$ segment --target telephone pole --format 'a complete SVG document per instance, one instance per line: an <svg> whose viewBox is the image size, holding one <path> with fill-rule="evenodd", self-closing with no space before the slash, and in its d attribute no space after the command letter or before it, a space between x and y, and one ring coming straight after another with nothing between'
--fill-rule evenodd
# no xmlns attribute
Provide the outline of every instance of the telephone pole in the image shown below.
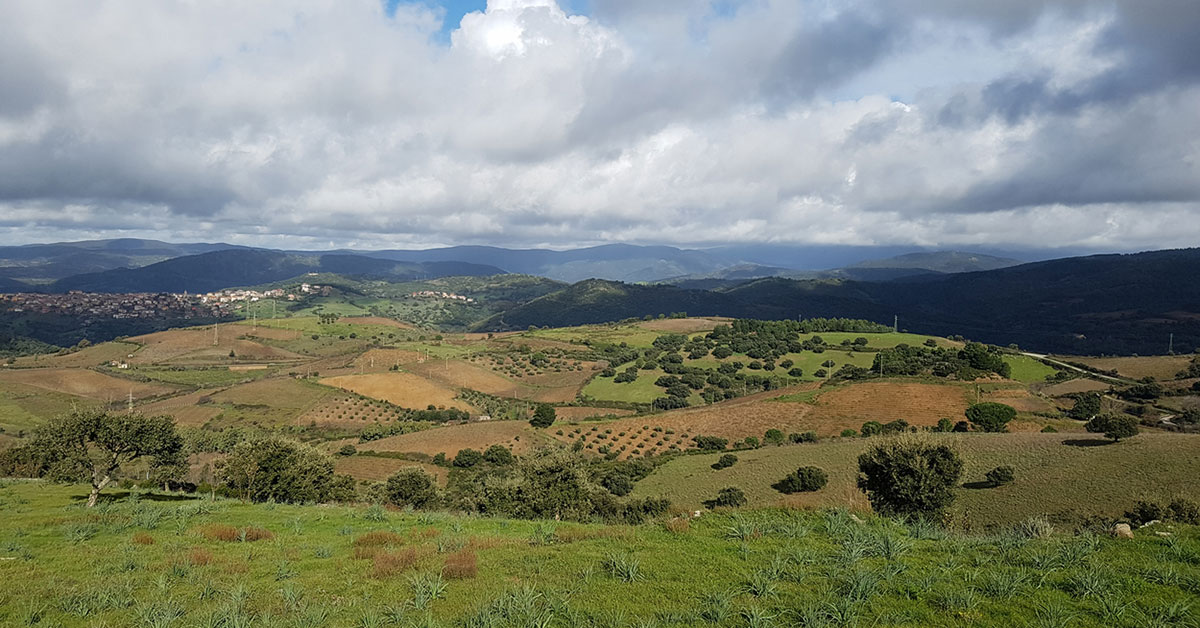
<svg viewBox="0 0 1200 628"><path fill-rule="evenodd" d="M898 315L895 315L894 318L893 332L898 334Z"/></svg>
<svg viewBox="0 0 1200 628"><path fill-rule="evenodd" d="M1168 354L1172 354L1174 353L1173 348L1173 333L1170 333L1169 339L1169 343Z"/></svg>
<svg viewBox="0 0 1200 628"><path fill-rule="evenodd" d="M128 412L133 413L133 401L132 390L131 388L128 394L128 399L127 404Z"/></svg>

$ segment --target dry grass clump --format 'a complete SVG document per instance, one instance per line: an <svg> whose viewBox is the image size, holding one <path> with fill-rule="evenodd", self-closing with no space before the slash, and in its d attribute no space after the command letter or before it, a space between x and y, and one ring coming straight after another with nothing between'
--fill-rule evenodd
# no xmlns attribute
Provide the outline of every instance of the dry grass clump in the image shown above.
<svg viewBox="0 0 1200 628"><path fill-rule="evenodd" d="M469 548L458 551L452 554L447 557L442 571L444 577L448 579L470 579L475 577L477 573L477 557L474 550Z"/></svg>
<svg viewBox="0 0 1200 628"><path fill-rule="evenodd" d="M690 519L683 517L676 517L669 520L665 523L665 528L670 532L676 534L686 534L690 529Z"/></svg>
<svg viewBox="0 0 1200 628"><path fill-rule="evenodd" d="M148 546L155 544L155 540L152 536L145 532L135 532L132 538L132 542L135 544Z"/></svg>
<svg viewBox="0 0 1200 628"><path fill-rule="evenodd" d="M214 560L214 557L212 553L205 549L197 547L192 547L187 554L187 562L193 566L203 566L211 564Z"/></svg>
<svg viewBox="0 0 1200 628"><path fill-rule="evenodd" d="M431 526L420 530L413 530L411 534L420 539L430 539L435 538L441 535L441 530Z"/></svg>
<svg viewBox="0 0 1200 628"><path fill-rule="evenodd" d="M275 535L267 529L251 526L241 530L226 524L209 524L199 529L200 536L208 540L227 542L251 542L273 539Z"/></svg>
<svg viewBox="0 0 1200 628"><path fill-rule="evenodd" d="M208 540L228 542L233 542L239 540L239 534L237 529L231 525L223 524L209 524L202 527L199 531L202 537Z"/></svg>
<svg viewBox="0 0 1200 628"><path fill-rule="evenodd" d="M251 526L246 528L244 531L244 542L253 542L261 540L269 540L273 539L275 535L270 531L266 529Z"/></svg>
<svg viewBox="0 0 1200 628"><path fill-rule="evenodd" d="M401 545L404 541L403 537L393 532L381 530L376 530L360 536L354 540L353 545L356 547L375 547L393 545Z"/></svg>
<svg viewBox="0 0 1200 628"><path fill-rule="evenodd" d="M385 578L406 572L414 568L419 561L419 556L415 549L410 548L397 552L378 551L373 555L372 575L376 578Z"/></svg>

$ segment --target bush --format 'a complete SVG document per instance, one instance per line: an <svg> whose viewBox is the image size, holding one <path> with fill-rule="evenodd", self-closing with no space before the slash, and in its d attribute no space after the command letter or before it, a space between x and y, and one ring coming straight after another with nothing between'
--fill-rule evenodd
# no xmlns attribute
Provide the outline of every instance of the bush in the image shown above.
<svg viewBox="0 0 1200 628"><path fill-rule="evenodd" d="M806 466L798 469L771 486L783 494L791 494L799 492L813 492L821 489L827 484L828 478L826 473L823 469L813 466Z"/></svg>
<svg viewBox="0 0 1200 628"><path fill-rule="evenodd" d="M1132 417L1121 415L1099 415L1087 422L1085 429L1092 433L1102 433L1108 438L1116 442L1124 438L1129 438L1139 434L1138 421Z"/></svg>
<svg viewBox="0 0 1200 628"><path fill-rule="evenodd" d="M712 500L705 502L705 504L708 508L725 507L740 507L746 505L748 501L743 491L736 487L727 487L719 490L717 496Z"/></svg>
<svg viewBox="0 0 1200 628"><path fill-rule="evenodd" d="M763 441L768 444L780 445L784 443L785 439L784 433L780 430L772 428L766 431L764 435Z"/></svg>
<svg viewBox="0 0 1200 628"><path fill-rule="evenodd" d="M1039 431L1042 433L1058 433L1057 429L1050 425L1046 425Z"/></svg>
<svg viewBox="0 0 1200 628"><path fill-rule="evenodd" d="M338 454L342 456L351 456L356 455L357 451L355 446L351 444L347 444L338 449Z"/></svg>
<svg viewBox="0 0 1200 628"><path fill-rule="evenodd" d="M845 428L840 434L841 437L846 438L852 438L857 436L858 434L856 430L849 428Z"/></svg>
<svg viewBox="0 0 1200 628"><path fill-rule="evenodd" d="M475 551L469 548L466 548L448 556L442 570L442 574L446 579L457 580L474 578L477 574L477 557Z"/></svg>
<svg viewBox="0 0 1200 628"><path fill-rule="evenodd" d="M788 438L793 443L811 443L817 441L817 433L812 431L801 433L791 433Z"/></svg>
<svg viewBox="0 0 1200 628"><path fill-rule="evenodd" d="M1010 406L993 402L984 402L971 405L966 411L966 417L979 431L988 432L1007 432L1007 425L1016 415L1016 410Z"/></svg>
<svg viewBox="0 0 1200 628"><path fill-rule="evenodd" d="M724 450L728 443L727 439L714 436L698 435L692 438L697 447L703 451L717 451Z"/></svg>
<svg viewBox="0 0 1200 628"><path fill-rule="evenodd" d="M945 433L953 431L954 423L948 418L940 418L937 423L933 431Z"/></svg>
<svg viewBox="0 0 1200 628"><path fill-rule="evenodd" d="M732 466L738 462L738 457L733 454L724 454L714 463L710 466L715 470L721 470Z"/></svg>
<svg viewBox="0 0 1200 628"><path fill-rule="evenodd" d="M999 466L985 473L985 477L988 483L995 487L1008 484L1014 481L1015 475L1014 469L1010 466Z"/></svg>
<svg viewBox="0 0 1200 628"><path fill-rule="evenodd" d="M759 438L751 436L747 437L743 441L746 447L751 448L758 448L760 445Z"/></svg>
<svg viewBox="0 0 1200 628"><path fill-rule="evenodd" d="M556 418L556 412L553 406L546 404L539 404L536 409L530 421L531 425L536 428L546 428L552 425Z"/></svg>
<svg viewBox="0 0 1200 628"><path fill-rule="evenodd" d="M611 493L616 496L620 497L628 495L633 491L634 485L634 480L628 475L618 470L614 470L606 474L601 480L600 484Z"/></svg>
<svg viewBox="0 0 1200 628"><path fill-rule="evenodd" d="M877 421L867 421L860 427L860 433L865 437L877 436L883 432L883 425Z"/></svg>
<svg viewBox="0 0 1200 628"><path fill-rule="evenodd" d="M506 466L511 464L516 460L510 449L502 445L496 444L491 446L483 453L483 460L495 465Z"/></svg>
<svg viewBox="0 0 1200 628"><path fill-rule="evenodd" d="M963 470L963 462L956 452L946 445L933 445L910 439L896 439L876 446L859 456L857 486L865 492L875 511L885 515L936 515L942 513L954 500L953 487L957 485Z"/></svg>
<svg viewBox="0 0 1200 628"><path fill-rule="evenodd" d="M400 470L388 478L385 488L385 492L388 503L398 506L412 506L416 508L423 508L434 502L437 497L437 487L433 477L419 468L414 467Z"/></svg>
<svg viewBox="0 0 1200 628"><path fill-rule="evenodd" d="M1183 498L1176 498L1168 505L1167 510L1170 519L1177 522L1190 525L1195 525L1200 524L1200 507L1193 501Z"/></svg>
<svg viewBox="0 0 1200 628"><path fill-rule="evenodd" d="M456 455L453 461L453 466L461 468L470 468L476 465L483 460L483 455L475 449L467 448L459 451Z"/></svg>
<svg viewBox="0 0 1200 628"><path fill-rule="evenodd" d="M1142 501L1138 501L1132 510L1126 512L1125 517L1135 524L1140 526L1152 521L1161 521L1166 517L1167 511L1159 504L1152 502Z"/></svg>
<svg viewBox="0 0 1200 628"><path fill-rule="evenodd" d="M433 457L432 462L434 465L441 466L447 466L448 462L445 452L439 452Z"/></svg>

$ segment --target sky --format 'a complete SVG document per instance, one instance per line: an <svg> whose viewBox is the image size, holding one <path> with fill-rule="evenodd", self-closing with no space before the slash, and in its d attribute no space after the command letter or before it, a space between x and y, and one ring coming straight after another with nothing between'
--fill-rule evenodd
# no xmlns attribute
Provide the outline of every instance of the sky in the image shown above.
<svg viewBox="0 0 1200 628"><path fill-rule="evenodd" d="M1140 250L1200 245L1200 31L1200 3L1193 0L583 0L427 0L179 0L8 1L0 3L0 241L12 244L112 237L148 237L174 241L216 241L287 248L416 248L460 244L561 248L615 242L702 247L721 245L829 245L1082 250Z"/></svg>

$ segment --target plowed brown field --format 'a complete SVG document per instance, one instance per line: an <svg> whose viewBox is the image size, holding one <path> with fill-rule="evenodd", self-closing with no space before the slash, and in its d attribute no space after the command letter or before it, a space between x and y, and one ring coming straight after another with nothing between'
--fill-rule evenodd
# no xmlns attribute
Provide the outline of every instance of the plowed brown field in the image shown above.
<svg viewBox="0 0 1200 628"><path fill-rule="evenodd" d="M383 400L406 408L423 409L430 405L457 408L468 411L474 410L471 406L460 400L455 399L456 393L453 389L438 384L416 374L400 372L388 372L375 374L337 376L322 379L320 383L351 391L365 396Z"/></svg>
<svg viewBox="0 0 1200 628"><path fill-rule="evenodd" d="M121 379L87 369L21 369L23 370L0 371L0 381L12 382L101 401L119 401L127 398L131 392L135 400L169 393L177 389L161 384L140 382Z"/></svg>
<svg viewBox="0 0 1200 628"><path fill-rule="evenodd" d="M381 457L359 455L347 457L335 456L335 472L341 474L347 474L359 480L384 481L398 470L406 468L416 467L435 477L439 484L445 485L449 470L439 466L406 460ZM371 449L364 444L363 449Z"/></svg>
<svg viewBox="0 0 1200 628"><path fill-rule="evenodd" d="M238 359L267 362L283 362L304 359L303 356L284 350L237 338L247 332L242 325L227 324L218 326L218 343L214 346L212 328L203 328L165 331L131 338L130 341L145 345L130 361L131 364L183 364L226 363L230 361L229 354L232 350Z"/></svg>

